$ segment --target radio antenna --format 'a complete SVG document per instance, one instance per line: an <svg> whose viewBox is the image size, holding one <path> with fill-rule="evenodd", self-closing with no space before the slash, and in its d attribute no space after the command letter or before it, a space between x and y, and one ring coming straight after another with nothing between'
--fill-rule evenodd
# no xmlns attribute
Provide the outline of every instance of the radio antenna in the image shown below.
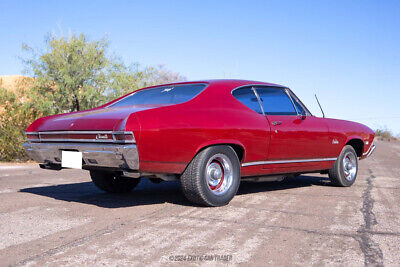
<svg viewBox="0 0 400 267"><path fill-rule="evenodd" d="M321 110L323 117L324 119L325 117L325 115L323 110L318 99L317 95L315 93L315 97L318 104Z"/></svg>

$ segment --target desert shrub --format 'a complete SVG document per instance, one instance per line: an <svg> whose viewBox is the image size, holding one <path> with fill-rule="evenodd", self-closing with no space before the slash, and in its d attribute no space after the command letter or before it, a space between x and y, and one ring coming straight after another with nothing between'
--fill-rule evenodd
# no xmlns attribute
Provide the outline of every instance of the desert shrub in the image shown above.
<svg viewBox="0 0 400 267"><path fill-rule="evenodd" d="M393 136L393 135L391 131L385 128L381 128L383 129L376 129L375 131L375 135L378 140L384 140L389 141L397 139Z"/></svg>
<svg viewBox="0 0 400 267"><path fill-rule="evenodd" d="M25 140L25 130L33 120L43 115L43 113L40 108L36 107L33 101L23 101L21 97L20 98L21 91L13 92L7 90L3 88L0 88L0 104L1 102L0 111L0 161L22 160L26 160L27 157L22 147L22 145Z"/></svg>

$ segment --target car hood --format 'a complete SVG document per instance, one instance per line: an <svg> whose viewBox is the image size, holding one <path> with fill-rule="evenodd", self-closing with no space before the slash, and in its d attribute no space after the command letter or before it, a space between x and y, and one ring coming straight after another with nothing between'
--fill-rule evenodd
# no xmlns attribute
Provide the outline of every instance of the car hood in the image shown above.
<svg viewBox="0 0 400 267"><path fill-rule="evenodd" d="M63 114L42 118L34 122L28 130L31 131L80 131L103 130L125 130L125 124L130 115L140 111L161 107L166 105L161 104L159 105L138 105L126 107L112 107L100 108L84 111Z"/></svg>

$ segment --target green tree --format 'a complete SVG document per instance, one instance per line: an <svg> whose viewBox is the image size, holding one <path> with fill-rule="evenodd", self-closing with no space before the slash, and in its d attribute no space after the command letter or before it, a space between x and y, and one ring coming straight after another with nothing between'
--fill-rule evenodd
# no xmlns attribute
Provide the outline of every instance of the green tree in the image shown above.
<svg viewBox="0 0 400 267"><path fill-rule="evenodd" d="M151 67L142 67L136 63L129 67L125 66L118 57L110 55L108 42L106 38L90 42L84 34L79 35L72 35L68 38L64 37L56 37L51 35L47 38L45 51L41 53L33 50L30 46L24 45L23 50L30 52L32 57L24 60L27 66L28 73L35 78L34 88L37 94L37 103L49 114L76 111L93 108L124 94L142 87L186 79L179 74L166 70L163 66Z"/></svg>
<svg viewBox="0 0 400 267"><path fill-rule="evenodd" d="M25 78L16 90L12 91L1 88L0 80L0 160L6 160L27 159L22 147L25 137L24 133L27 127L36 119L43 116L94 108L122 95L142 87L184 80L185 78L178 74L170 71L161 66L145 66L135 63L128 67L116 56L110 55L108 42L105 38L95 41L91 41L83 34L66 37L58 37L50 35L46 40L46 45L44 51L37 51L27 45L23 45L23 50L29 54L24 60L27 67L26 71L29 76Z"/></svg>

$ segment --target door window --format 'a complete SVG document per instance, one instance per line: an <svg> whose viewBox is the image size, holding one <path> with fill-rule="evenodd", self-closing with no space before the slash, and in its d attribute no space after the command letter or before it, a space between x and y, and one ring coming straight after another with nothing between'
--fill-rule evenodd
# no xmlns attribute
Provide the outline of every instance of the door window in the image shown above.
<svg viewBox="0 0 400 267"><path fill-rule="evenodd" d="M297 115L296 111L291 100L283 88L267 87L257 87L256 90L260 98L263 109L266 115Z"/></svg>
<svg viewBox="0 0 400 267"><path fill-rule="evenodd" d="M252 88L248 87L244 88L240 88L233 91L232 94L234 97L246 106L256 112L260 114L263 114L262 110L256 95L255 94Z"/></svg>

